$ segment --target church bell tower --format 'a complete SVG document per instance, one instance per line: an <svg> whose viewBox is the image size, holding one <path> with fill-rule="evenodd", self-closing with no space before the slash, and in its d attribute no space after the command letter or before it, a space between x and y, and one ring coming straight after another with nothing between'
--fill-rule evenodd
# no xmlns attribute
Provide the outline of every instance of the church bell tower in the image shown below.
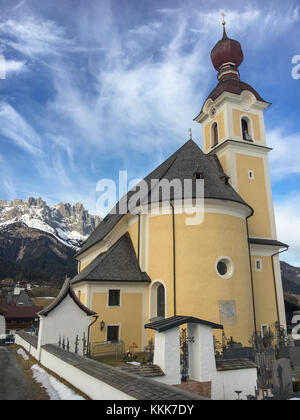
<svg viewBox="0 0 300 420"><path fill-rule="evenodd" d="M264 326L270 327L274 319L284 326L286 322L280 268L278 254L285 245L277 241L274 211L269 170L268 153L272 150L267 146L264 119L264 112L270 105L248 84L241 81L239 68L244 59L242 48L238 41L230 39L227 35L224 20L223 23L223 37L214 47L211 52L211 60L214 67L217 72L218 84L205 101L200 113L194 120L202 125L203 150L207 154L216 154L225 172L230 178L230 184L253 209L253 214L247 222L251 257L254 297L258 331ZM266 293L273 296L275 305L270 305L270 311L274 314L269 318L264 316L264 297Z"/></svg>

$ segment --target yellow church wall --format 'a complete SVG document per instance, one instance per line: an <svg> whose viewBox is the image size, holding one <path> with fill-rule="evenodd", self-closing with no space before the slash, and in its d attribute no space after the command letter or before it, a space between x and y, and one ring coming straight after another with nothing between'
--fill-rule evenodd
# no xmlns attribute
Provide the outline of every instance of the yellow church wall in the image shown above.
<svg viewBox="0 0 300 420"><path fill-rule="evenodd" d="M125 350L127 351L130 345L134 341L138 347L137 351L142 349L143 308L143 298L142 293L131 293L121 292L121 307L107 307L108 293L104 292L105 293L93 293L92 300L92 310L100 315L99 321L105 320L105 327L103 331L100 330L98 321L91 329L91 343L107 341L107 326L112 325L120 325L120 332L119 339L125 342ZM111 289L119 287L110 286Z"/></svg>
<svg viewBox="0 0 300 420"><path fill-rule="evenodd" d="M253 237L259 237L268 238L272 237L271 230L269 211L264 168L264 162L263 158L236 153L236 162L238 185L238 191L241 196L254 210L254 215L249 220L249 235ZM254 179L249 179L249 170L253 171Z"/></svg>
<svg viewBox="0 0 300 420"><path fill-rule="evenodd" d="M135 250L136 255L138 256L138 222L138 218L136 222L129 225L128 230L131 239Z"/></svg>
<svg viewBox="0 0 300 420"><path fill-rule="evenodd" d="M227 160L225 155L223 155L223 156L219 158L219 160L222 166L224 172L227 173Z"/></svg>
<svg viewBox="0 0 300 420"><path fill-rule="evenodd" d="M251 257L252 263L252 267L254 288L255 304L257 323L257 330L261 332L261 326L264 324L268 324L274 333L274 329L275 323L278 319L276 300L276 294L273 275L272 264L271 257L253 256ZM262 271L256 271L255 266L255 260L259 258L262 263Z"/></svg>
<svg viewBox="0 0 300 420"><path fill-rule="evenodd" d="M86 293L81 293L80 296L80 300L82 304L86 305Z"/></svg>
<svg viewBox="0 0 300 420"><path fill-rule="evenodd" d="M205 146L206 150L210 149L212 144L211 137L211 127L216 121L218 125L219 141L224 140L225 136L225 128L224 111L222 111L204 127L205 137Z"/></svg>
<svg viewBox="0 0 300 420"><path fill-rule="evenodd" d="M152 283L158 280L163 282L167 289L166 300L167 304L166 309L166 316L169 317L174 315L173 299L173 238L172 215L162 215L149 218L149 241L148 245L149 249L148 254L148 273L152 281ZM148 304L148 315L150 311L149 304Z"/></svg>
<svg viewBox="0 0 300 420"><path fill-rule="evenodd" d="M251 121L252 123L254 140L259 141L261 141L260 124L258 115L251 113L233 109L232 111L233 115L234 135L242 138L242 135L241 120L243 116L247 116Z"/></svg>
<svg viewBox="0 0 300 420"><path fill-rule="evenodd" d="M195 316L216 323L220 323L220 316L219 305L220 301L234 301L236 306L236 325L225 325L226 335L247 344L254 330L254 325L248 247L245 219L223 214L206 213L204 221L200 226L186 226L185 221L185 215L175 215L176 235L176 290L177 314ZM170 215L149 218L149 274L152 280L160 280L167 286L167 316L174 316L173 293L172 220ZM219 258L226 256L231 258L235 267L233 276L229 279L223 279L216 272L216 263ZM220 337L220 333L216 332L216 336Z"/></svg>

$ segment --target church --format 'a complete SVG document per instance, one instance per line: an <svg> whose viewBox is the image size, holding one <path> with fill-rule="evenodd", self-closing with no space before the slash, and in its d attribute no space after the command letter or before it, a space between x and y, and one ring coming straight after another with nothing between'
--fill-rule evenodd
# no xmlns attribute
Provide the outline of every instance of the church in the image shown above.
<svg viewBox="0 0 300 420"><path fill-rule="evenodd" d="M78 273L72 281L73 289L83 304L100 316L91 329L91 343L123 341L127 349L134 342L139 350L143 350L151 337L151 331L144 328L146 323L178 315L195 317L223 326L226 337L247 346L254 333L266 334L270 330L274 332L276 323L286 327L284 303L279 256L288 246L277 240L268 158L271 149L267 146L263 112L270 106L252 86L240 80L239 67L243 61L243 52L239 42L228 37L223 21L223 37L211 51L211 61L217 73L218 84L209 95L195 121L201 124L203 144L202 150L191 138L178 150L144 179L150 189L149 200L151 195L152 180L183 181L189 180L193 183L200 179L204 185L204 211L202 223L186 224L186 213L178 211L179 204L172 192L168 201L160 196L158 207L150 210L147 200L136 207L136 212L118 213L118 204L104 219L83 245L75 257L78 262ZM193 188L193 200L197 199L197 190ZM216 339L221 340L221 332L216 331ZM129 202L132 190L124 197Z"/></svg>

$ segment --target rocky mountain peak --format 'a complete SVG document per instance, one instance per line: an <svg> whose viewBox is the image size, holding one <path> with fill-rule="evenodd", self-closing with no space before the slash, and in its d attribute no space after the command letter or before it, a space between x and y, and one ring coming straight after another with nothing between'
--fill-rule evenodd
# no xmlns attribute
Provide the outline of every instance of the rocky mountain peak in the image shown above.
<svg viewBox="0 0 300 420"><path fill-rule="evenodd" d="M67 203L60 203L55 206L48 206L47 203L40 198L29 197L27 200L14 199L9 205L5 200L0 200L0 229L11 224L22 223L28 226L51 234L57 237L61 241L67 245L73 247L78 248L81 244L92 232L99 224L101 219L97 216L90 215L81 202L74 205Z"/></svg>

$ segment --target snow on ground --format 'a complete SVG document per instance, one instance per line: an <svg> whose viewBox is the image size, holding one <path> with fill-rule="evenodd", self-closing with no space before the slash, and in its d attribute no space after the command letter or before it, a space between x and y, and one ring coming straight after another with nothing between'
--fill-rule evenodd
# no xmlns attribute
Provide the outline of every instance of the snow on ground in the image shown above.
<svg viewBox="0 0 300 420"><path fill-rule="evenodd" d="M21 355L26 362L27 360L28 362L29 358L23 349L20 348L17 352L17 354Z"/></svg>
<svg viewBox="0 0 300 420"><path fill-rule="evenodd" d="M84 400L84 398L80 396L66 386L60 382L55 378L47 373L44 369L37 365L32 365L31 369L33 373L33 378L39 383L40 383L43 388L45 388L51 400Z"/></svg>

